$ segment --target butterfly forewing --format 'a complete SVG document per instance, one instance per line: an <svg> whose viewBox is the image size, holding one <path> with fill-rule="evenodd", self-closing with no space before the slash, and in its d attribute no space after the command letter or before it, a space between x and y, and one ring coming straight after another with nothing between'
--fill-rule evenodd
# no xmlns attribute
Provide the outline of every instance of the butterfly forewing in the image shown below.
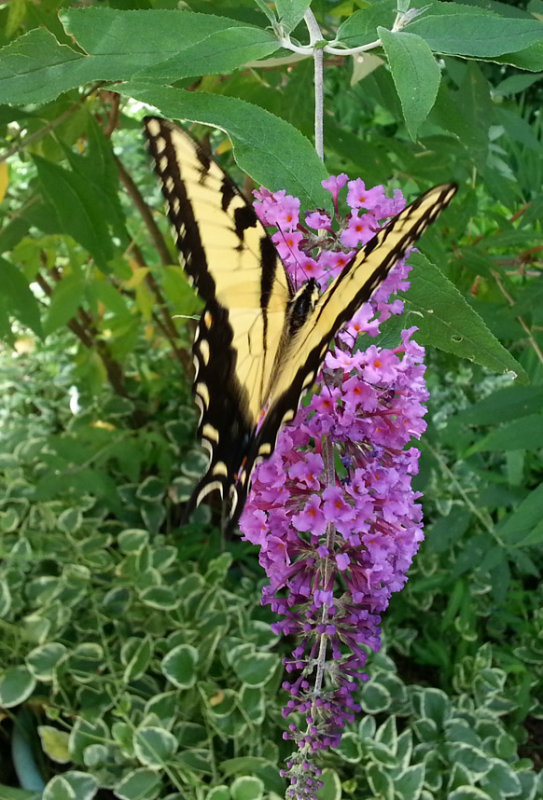
<svg viewBox="0 0 543 800"><path fill-rule="evenodd" d="M235 481L264 404L285 322L285 314L291 292L283 266L270 240L255 213L220 167L181 129L162 119L149 117L144 122L150 148L160 180L182 265L206 305L199 324L194 346L196 376L194 386L196 403L201 414L199 432L210 457L210 463L193 499L193 505L199 503L208 492L216 488L224 495Z"/></svg>

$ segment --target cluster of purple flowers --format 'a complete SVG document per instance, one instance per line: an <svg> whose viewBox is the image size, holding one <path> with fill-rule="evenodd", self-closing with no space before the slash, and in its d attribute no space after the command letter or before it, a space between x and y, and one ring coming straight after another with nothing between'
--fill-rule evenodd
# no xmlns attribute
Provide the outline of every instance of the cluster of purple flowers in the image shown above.
<svg viewBox="0 0 543 800"><path fill-rule="evenodd" d="M291 779L290 795L299 798L313 798L319 786L318 773L311 757L317 750L338 745L345 725L359 709L352 694L368 677L364 670L368 648L377 652L380 646L380 621L391 595L406 583L406 573L422 538L421 509L410 482L418 470L419 450L405 445L423 433L426 393L422 348L411 339L415 327L403 332L400 345L391 351L371 345L364 350L356 349L360 333L375 337L383 320L404 310L401 299L389 300L391 293L408 288L408 266L402 261L336 338L333 350L327 353L311 402L301 407L292 423L281 431L273 456L255 470L252 489L240 524L245 538L260 547L260 561L269 579L262 598L281 619L272 626L277 634L296 637L297 645L284 665L289 678L283 685L290 696L283 715L297 714L285 735L298 745L284 774ZM368 242L379 228L379 221L397 214L405 204L399 190L389 199L381 185L368 190L361 179L348 182L347 203L351 210L342 217L338 209L338 195L349 179L343 174L323 182L334 198L335 220L320 210L306 215L304 225L299 220L299 200L280 192L257 191L255 207L262 222L279 228L272 237L295 286L313 276L323 290L350 260L356 247Z"/></svg>

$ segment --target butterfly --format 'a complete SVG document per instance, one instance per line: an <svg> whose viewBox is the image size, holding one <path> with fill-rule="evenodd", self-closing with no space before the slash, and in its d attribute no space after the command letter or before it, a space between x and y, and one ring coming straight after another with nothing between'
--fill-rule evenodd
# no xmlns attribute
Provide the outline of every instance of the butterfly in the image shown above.
<svg viewBox="0 0 543 800"><path fill-rule="evenodd" d="M315 280L311 278L295 291L272 241L255 212L220 166L181 128L159 117L147 117L144 122L148 144L161 184L182 267L205 304L193 341L194 396L200 415L198 432L203 446L209 453L209 462L187 505L188 514L211 492L217 490L226 505L227 527L236 524L244 507L254 466L272 454L280 428L294 418L303 393L312 385L334 334L373 294L392 269L452 199L458 187L451 182L430 189L381 228L365 246L358 251L322 295Z"/></svg>

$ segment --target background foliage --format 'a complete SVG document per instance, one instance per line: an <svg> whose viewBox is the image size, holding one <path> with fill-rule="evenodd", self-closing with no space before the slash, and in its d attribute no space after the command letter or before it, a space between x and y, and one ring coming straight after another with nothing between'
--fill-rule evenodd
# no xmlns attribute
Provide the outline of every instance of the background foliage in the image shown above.
<svg viewBox="0 0 543 800"><path fill-rule="evenodd" d="M188 382L191 324L198 302L187 285L167 233L157 186L144 154L139 121L148 102L166 117L190 120L196 137L210 136L229 169L242 180L236 164L257 183L299 195L305 208L326 203L320 181L327 174L312 150L312 61L280 49L262 4L239 0L191 2L180 12L173 1L75 4L14 0L0 7L0 128L5 150L0 169L0 336L1 427L0 572L0 796L8 800L87 798L249 800L283 795L278 769L288 751L281 739L281 651L259 602L260 573L255 554L241 541L221 542L210 507L200 509L189 527L179 527L180 509L202 464ZM371 662L372 679L360 694L364 714L345 736L339 751L326 754L323 798L526 799L543 797L543 620L542 611L543 294L541 287L543 3L433 3L393 35L394 1L312 3L325 36L355 46L382 41L364 60L325 55L326 170L402 188L408 196L450 178L461 184L459 198L423 241L401 325L419 325L418 341L428 346L431 398L418 487L423 491L427 536L402 597L396 597L386 621L386 647ZM275 8L293 37L308 40L301 19L308 2L281 0ZM398 341L393 320L384 327L381 344Z"/></svg>

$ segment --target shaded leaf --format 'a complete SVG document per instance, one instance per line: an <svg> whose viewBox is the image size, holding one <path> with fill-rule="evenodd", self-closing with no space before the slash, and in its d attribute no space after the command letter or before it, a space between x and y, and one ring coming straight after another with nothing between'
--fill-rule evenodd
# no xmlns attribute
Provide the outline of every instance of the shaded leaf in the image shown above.
<svg viewBox="0 0 543 800"><path fill-rule="evenodd" d="M532 450L543 446L543 416L539 414L533 414L509 422L499 427L480 440L469 449L469 454L486 451L505 451L523 449Z"/></svg>
<svg viewBox="0 0 543 800"><path fill-rule="evenodd" d="M38 302L30 289L27 281L20 270L8 261L0 258L0 278L2 294L10 315L13 314L22 324L27 326L39 336L43 335Z"/></svg>

